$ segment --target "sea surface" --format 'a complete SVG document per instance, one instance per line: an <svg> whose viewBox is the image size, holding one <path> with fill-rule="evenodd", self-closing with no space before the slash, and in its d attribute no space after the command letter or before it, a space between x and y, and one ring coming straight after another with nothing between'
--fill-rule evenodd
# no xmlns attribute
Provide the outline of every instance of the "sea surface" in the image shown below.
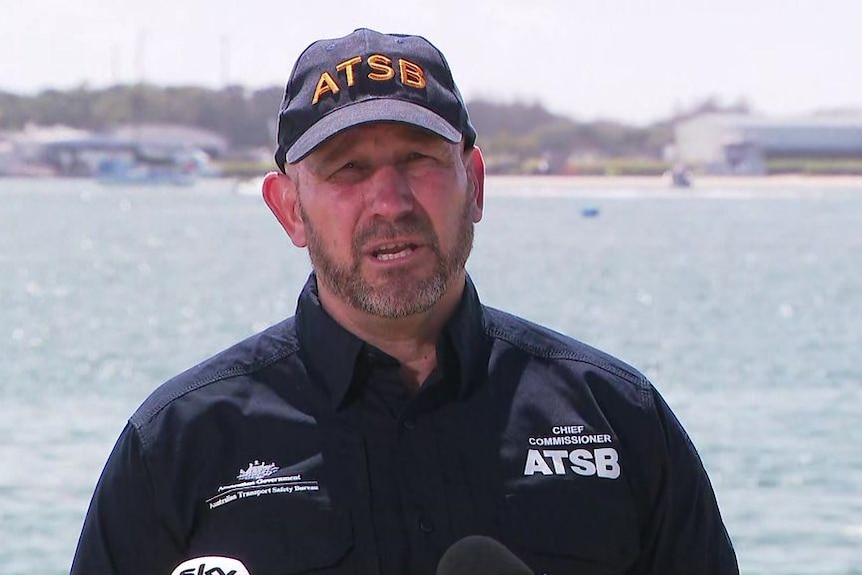
<svg viewBox="0 0 862 575"><path fill-rule="evenodd" d="M485 218L477 227L476 246L468 267L485 303L514 312L617 355L646 373L669 402L700 450L745 574L862 574L862 187L791 185L669 190L619 186L594 188L565 179L490 179L487 183ZM88 501L105 460L128 416L158 383L232 343L291 314L309 268L306 255L292 246L252 186L214 180L186 188L105 187L83 180L0 180L0 574L56 575L68 571Z"/></svg>

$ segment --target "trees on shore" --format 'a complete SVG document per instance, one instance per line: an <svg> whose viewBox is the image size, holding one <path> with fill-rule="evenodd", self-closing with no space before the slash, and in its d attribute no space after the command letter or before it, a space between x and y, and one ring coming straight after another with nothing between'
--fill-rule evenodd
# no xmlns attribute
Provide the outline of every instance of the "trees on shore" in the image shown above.
<svg viewBox="0 0 862 575"><path fill-rule="evenodd" d="M284 91L278 87L249 90L237 85L215 90L201 87L162 87L146 84L134 84L95 89L84 87L67 90L47 90L34 95L19 95L0 92L0 131L15 131L28 124L47 125L60 124L99 132L122 124L170 123L188 125L210 130L225 137L234 151L273 146L276 113ZM673 121L706 111L728 111L710 98L689 110L643 127L610 120L580 121L550 112L538 103L501 103L478 99L467 103L492 171L520 173L538 171L556 173L588 170L591 162L603 165L624 160L643 169L662 169L664 148L673 142ZM744 105L731 107L729 111L744 111Z"/></svg>

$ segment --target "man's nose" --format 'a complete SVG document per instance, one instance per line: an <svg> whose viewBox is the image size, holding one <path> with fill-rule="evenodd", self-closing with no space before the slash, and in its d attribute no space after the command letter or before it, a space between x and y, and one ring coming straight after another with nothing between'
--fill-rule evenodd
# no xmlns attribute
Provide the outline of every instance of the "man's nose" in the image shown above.
<svg viewBox="0 0 862 575"><path fill-rule="evenodd" d="M373 174L367 200L370 208L375 215L390 219L396 219L414 209L414 199L412 190L408 179L404 173L398 166L386 165L378 168Z"/></svg>

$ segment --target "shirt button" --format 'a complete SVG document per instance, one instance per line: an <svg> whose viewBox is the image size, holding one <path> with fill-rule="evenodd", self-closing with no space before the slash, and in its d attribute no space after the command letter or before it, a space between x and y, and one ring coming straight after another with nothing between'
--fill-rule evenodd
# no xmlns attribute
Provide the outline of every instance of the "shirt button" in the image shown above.
<svg viewBox="0 0 862 575"><path fill-rule="evenodd" d="M435 529L433 522L426 518L423 517L419 519L419 527L423 532L428 533L433 533Z"/></svg>

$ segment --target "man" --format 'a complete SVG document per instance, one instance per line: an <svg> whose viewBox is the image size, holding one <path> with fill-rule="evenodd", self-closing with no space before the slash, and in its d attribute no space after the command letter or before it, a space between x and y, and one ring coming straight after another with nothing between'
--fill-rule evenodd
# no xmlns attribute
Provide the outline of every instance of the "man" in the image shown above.
<svg viewBox="0 0 862 575"><path fill-rule="evenodd" d="M348 573L399 575L432 574L446 549L468 535L487 535L504 543L536 573L737 574L736 561L708 479L691 442L655 389L636 370L587 346L513 316L482 306L464 268L483 209L484 167L475 132L444 57L422 37L380 34L363 28L345 37L314 43L298 58L280 112L276 161L281 171L266 177L262 195L295 246L308 249L314 271L300 297L295 316L231 348L161 386L131 418L107 464L92 501L72 570L76 574L239 574Z"/></svg>

